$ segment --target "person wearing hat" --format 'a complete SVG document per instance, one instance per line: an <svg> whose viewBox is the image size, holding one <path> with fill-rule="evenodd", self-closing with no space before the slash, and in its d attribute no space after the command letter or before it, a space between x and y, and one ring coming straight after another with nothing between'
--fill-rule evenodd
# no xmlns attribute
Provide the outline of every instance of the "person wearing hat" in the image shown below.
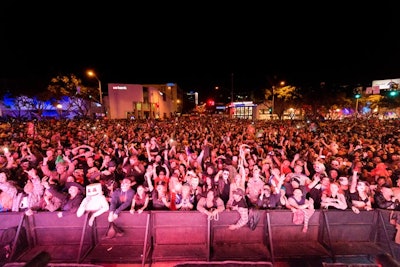
<svg viewBox="0 0 400 267"><path fill-rule="evenodd" d="M58 181L45 176L45 177L42 178L42 184L45 188L43 196L42 210L47 211L53 212L61 209L61 208L67 197L64 193L60 191Z"/></svg>
<svg viewBox="0 0 400 267"><path fill-rule="evenodd" d="M304 194L307 193L307 189L305 185L301 185L301 181L299 177L295 175L290 178L289 179L288 175L283 184L283 186L285 189L285 197L288 198L293 195L294 190L298 188L302 189L301 190Z"/></svg>
<svg viewBox="0 0 400 267"><path fill-rule="evenodd" d="M109 202L111 200L111 196L114 191L118 186L119 182L124 178L124 174L118 169L118 165L116 161L114 160L110 160L107 164L107 168L101 171L100 182L102 185L103 191Z"/></svg>
<svg viewBox="0 0 400 267"><path fill-rule="evenodd" d="M281 200L283 199L283 194L280 186L278 187L271 187L270 185L266 184L265 184L261 193L257 201L256 206L259 209L274 209L280 207L284 204Z"/></svg>
<svg viewBox="0 0 400 267"><path fill-rule="evenodd" d="M75 214L77 211L84 197L85 189L82 185L76 182L67 182L65 186L68 190L67 198L65 202L63 204L61 208L61 211L57 214L60 219L62 217L67 213Z"/></svg>
<svg viewBox="0 0 400 267"><path fill-rule="evenodd" d="M229 225L228 228L231 230L236 230L248 224L249 218L248 214L249 212L248 206L245 197L245 193L243 189L241 188L237 188L233 193L233 198L234 198L233 202L231 206L231 210L237 211L239 213L240 217L238 221L234 224Z"/></svg>

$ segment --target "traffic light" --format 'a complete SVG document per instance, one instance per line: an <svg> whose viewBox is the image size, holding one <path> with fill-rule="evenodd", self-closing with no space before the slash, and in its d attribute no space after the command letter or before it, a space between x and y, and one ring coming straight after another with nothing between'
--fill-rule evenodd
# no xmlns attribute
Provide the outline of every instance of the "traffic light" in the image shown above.
<svg viewBox="0 0 400 267"><path fill-rule="evenodd" d="M214 100L210 99L207 101L207 105L210 106L214 106L215 104Z"/></svg>
<svg viewBox="0 0 400 267"><path fill-rule="evenodd" d="M362 87L357 87L353 89L353 93L355 98L357 99L361 98L362 91Z"/></svg>
<svg viewBox="0 0 400 267"><path fill-rule="evenodd" d="M394 97L398 95L398 91L390 91L389 94L389 96Z"/></svg>
<svg viewBox="0 0 400 267"><path fill-rule="evenodd" d="M269 114L272 114L272 107L270 107L269 110Z"/></svg>

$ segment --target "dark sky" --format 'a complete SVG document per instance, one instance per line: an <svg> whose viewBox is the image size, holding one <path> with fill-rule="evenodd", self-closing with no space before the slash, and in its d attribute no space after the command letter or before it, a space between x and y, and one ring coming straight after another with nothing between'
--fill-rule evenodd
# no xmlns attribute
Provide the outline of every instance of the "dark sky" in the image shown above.
<svg viewBox="0 0 400 267"><path fill-rule="evenodd" d="M220 1L219 5L209 4L205 1L186 1L180 4L158 3L136 4L132 2L124 4L89 2L78 3L57 1L53 4L27 3L0 3L0 39L1 59L0 72L1 86L8 85L8 81L25 81L24 86L39 90L47 85L51 78L60 73L65 74L72 73L86 81L85 70L92 68L103 83L176 83L185 91L196 90L202 92L212 90L215 86L232 87L236 90L252 90L270 87L269 79L275 76L294 85L318 83L322 81L340 83L369 83L373 80L400 78L400 56L399 19L396 6L381 4L354 6L342 5L335 1L333 6L325 2L321 6L283 3L279 6L265 3L252 4L247 1Z"/></svg>

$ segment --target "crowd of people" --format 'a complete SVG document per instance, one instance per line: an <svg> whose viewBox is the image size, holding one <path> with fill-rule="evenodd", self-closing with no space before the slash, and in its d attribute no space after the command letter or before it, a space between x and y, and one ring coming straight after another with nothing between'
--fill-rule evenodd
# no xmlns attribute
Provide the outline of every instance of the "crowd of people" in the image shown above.
<svg viewBox="0 0 400 267"><path fill-rule="evenodd" d="M248 224L251 211L263 209L287 209L293 211L293 223L303 224L303 232L307 232L309 219L317 209L329 209L350 210L358 214L361 210L388 209L393 211L392 221L399 229L400 219L396 212L400 210L400 121L371 118L308 122L291 120L279 121L253 121L213 116L198 117L179 117L163 120L51 120L20 122L3 122L0 126L0 212L23 211L28 216L41 211L56 212L61 219L67 212L81 216L86 212L90 213L89 226L101 214L108 212L108 221L115 222L122 211L139 214L147 210L196 211L206 214L208 218L217 220L220 213L226 210L239 211L240 219L228 227L233 230Z"/></svg>

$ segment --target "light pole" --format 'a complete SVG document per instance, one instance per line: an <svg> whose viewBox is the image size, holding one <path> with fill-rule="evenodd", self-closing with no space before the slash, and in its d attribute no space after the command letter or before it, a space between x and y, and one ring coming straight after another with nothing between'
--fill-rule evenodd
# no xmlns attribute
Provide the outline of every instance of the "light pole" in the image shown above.
<svg viewBox="0 0 400 267"><path fill-rule="evenodd" d="M234 80L233 81L234 77L233 79L234 74L232 72L231 74L231 100L232 104L234 101L233 96L234 98L234 88L233 84Z"/></svg>
<svg viewBox="0 0 400 267"><path fill-rule="evenodd" d="M274 101L275 103L274 94L275 87L273 84L272 89L272 98L271 113L270 111L271 116L271 120L273 119L274 109Z"/></svg>
<svg viewBox="0 0 400 267"><path fill-rule="evenodd" d="M93 71L89 71L87 72L88 76L93 77L95 77L98 82L99 97L99 101L102 106L103 106L102 90L101 86L101 82L94 72Z"/></svg>
<svg viewBox="0 0 400 267"><path fill-rule="evenodd" d="M355 95L356 101L356 114L357 116L358 112L359 99L361 96L361 94L357 94Z"/></svg>
<svg viewBox="0 0 400 267"><path fill-rule="evenodd" d="M57 104L56 106L59 116L60 120L62 117L62 105L61 104Z"/></svg>

